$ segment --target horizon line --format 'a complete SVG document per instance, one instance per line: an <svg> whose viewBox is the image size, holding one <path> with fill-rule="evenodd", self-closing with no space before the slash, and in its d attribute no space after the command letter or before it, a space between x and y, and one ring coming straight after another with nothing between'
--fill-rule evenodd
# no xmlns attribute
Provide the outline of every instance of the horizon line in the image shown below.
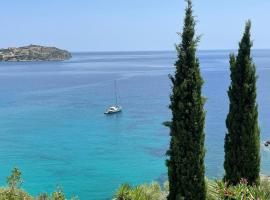
<svg viewBox="0 0 270 200"><path fill-rule="evenodd" d="M76 51L68 50L72 53L113 53L113 52L118 53L122 53L139 52L176 52L176 50L74 50ZM197 49L197 51L236 51L239 49ZM251 50L253 51L270 50L270 48L256 48L254 49Z"/></svg>

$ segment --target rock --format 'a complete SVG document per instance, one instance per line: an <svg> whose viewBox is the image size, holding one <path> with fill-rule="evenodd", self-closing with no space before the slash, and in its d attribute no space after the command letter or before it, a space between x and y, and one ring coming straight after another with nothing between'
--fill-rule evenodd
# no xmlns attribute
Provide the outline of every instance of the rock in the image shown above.
<svg viewBox="0 0 270 200"><path fill-rule="evenodd" d="M71 54L68 51L56 48L57 47L48 47L37 45L31 45L22 47L16 48L14 48L0 49L0 61L59 61L66 60L70 58L71 58Z"/></svg>

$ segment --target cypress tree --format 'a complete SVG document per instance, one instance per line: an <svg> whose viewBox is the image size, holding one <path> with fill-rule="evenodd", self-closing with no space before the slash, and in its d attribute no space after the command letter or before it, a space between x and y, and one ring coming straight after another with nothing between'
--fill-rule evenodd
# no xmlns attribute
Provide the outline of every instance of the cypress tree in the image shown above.
<svg viewBox="0 0 270 200"><path fill-rule="evenodd" d="M228 131L225 137L225 160L224 164L225 172L225 180L234 185L238 183L242 178L247 179L250 185L257 184L259 183L260 162L260 132L258 124L258 107L256 101L256 84L257 78L255 65L252 60L251 53L252 42L250 36L251 23L249 20L246 24L244 35L239 45L238 55L236 56L232 54L230 57L231 83L228 92L230 102L229 111L226 121L226 125Z"/></svg>
<svg viewBox="0 0 270 200"><path fill-rule="evenodd" d="M175 64L176 70L174 76L170 76L173 85L172 88L171 101L170 108L172 112L172 121L164 124L170 127L171 140L169 149L167 153L168 157L167 161L169 184L170 189L169 193L168 200L178 200L182 199L189 200L204 200L206 197L205 174L204 159L205 154L204 143L205 134L204 133L205 113L203 108L205 99L201 95L201 90L203 83L199 67L199 61L196 55L196 49L199 38L195 36L195 20L193 15L192 4L191 0L187 0L188 5L185 12L184 27L181 36L182 42L176 46L178 54L178 59Z"/></svg>

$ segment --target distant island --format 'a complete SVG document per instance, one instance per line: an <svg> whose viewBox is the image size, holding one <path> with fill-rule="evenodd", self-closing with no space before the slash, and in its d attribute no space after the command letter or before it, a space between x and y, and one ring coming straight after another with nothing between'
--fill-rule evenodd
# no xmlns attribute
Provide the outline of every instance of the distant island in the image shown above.
<svg viewBox="0 0 270 200"><path fill-rule="evenodd" d="M59 61L66 60L70 58L71 58L71 53L65 50L59 49L55 47L49 47L37 45L29 45L27 46L26 46L15 48L0 49L0 61Z"/></svg>

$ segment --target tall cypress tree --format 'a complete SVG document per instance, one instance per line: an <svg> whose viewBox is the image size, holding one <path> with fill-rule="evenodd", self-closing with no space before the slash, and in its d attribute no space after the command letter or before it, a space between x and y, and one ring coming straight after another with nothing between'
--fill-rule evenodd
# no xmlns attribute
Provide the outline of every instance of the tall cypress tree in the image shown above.
<svg viewBox="0 0 270 200"><path fill-rule="evenodd" d="M169 182L170 189L169 193L168 200L178 200L182 199L189 200L204 200L206 197L205 174L204 159L205 154L204 143L205 136L204 131L205 115L204 108L203 108L205 99L201 95L201 90L203 83L199 67L199 61L196 55L196 50L198 39L195 35L195 20L193 15L192 4L191 0L187 0L188 5L187 5L183 31L181 35L182 41L179 45L176 46L178 54L178 59L175 64L176 68L175 76L170 76L173 85L172 90L170 108L172 112L172 122L166 123L170 128L170 133L171 137L170 148L167 153L168 157L167 161Z"/></svg>
<svg viewBox="0 0 270 200"><path fill-rule="evenodd" d="M224 179L235 185L239 182L242 177L248 180L249 184L259 184L260 160L260 132L258 124L258 107L256 101L256 68L251 57L251 51L252 43L250 37L251 22L249 20L246 24L244 35L239 45L238 55L236 56L232 54L230 57L231 83L228 93L230 102L229 113L226 120L226 124L228 131L225 137L225 160L224 165L225 171L225 175Z"/></svg>

